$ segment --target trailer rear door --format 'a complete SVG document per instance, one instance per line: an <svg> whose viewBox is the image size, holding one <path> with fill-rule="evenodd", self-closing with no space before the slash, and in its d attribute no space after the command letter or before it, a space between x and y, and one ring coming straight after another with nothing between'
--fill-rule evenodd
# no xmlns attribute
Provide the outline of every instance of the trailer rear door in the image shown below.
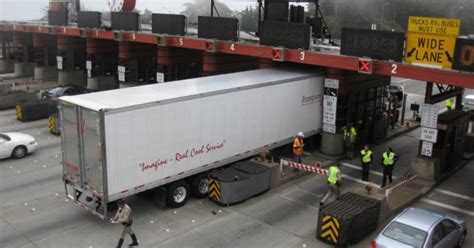
<svg viewBox="0 0 474 248"><path fill-rule="evenodd" d="M61 104L62 124L62 132L63 155L64 175L75 181L75 183L82 185L81 169L80 164L80 147L77 124L77 120L78 110L77 106L69 104Z"/></svg>
<svg viewBox="0 0 474 248"><path fill-rule="evenodd" d="M82 108L78 106L65 103L62 106L63 122L63 131L64 157L64 174L75 179L77 184L86 189L92 190L95 194L102 195L104 191L103 186L102 147L100 136L101 119L99 113L97 112Z"/></svg>
<svg viewBox="0 0 474 248"><path fill-rule="evenodd" d="M83 178L85 185L89 187L90 189L99 193L102 195L104 191L103 186L102 153L102 147L100 137L100 127L101 123L99 114L97 112L84 109L82 109L82 115L83 129L80 133L82 139L83 145L83 155L84 159L83 163L84 167L84 178Z"/></svg>

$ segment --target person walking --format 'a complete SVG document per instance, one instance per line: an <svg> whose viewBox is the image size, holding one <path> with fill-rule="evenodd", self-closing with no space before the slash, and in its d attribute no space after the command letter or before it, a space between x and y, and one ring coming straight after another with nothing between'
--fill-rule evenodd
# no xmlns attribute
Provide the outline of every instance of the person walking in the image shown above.
<svg viewBox="0 0 474 248"><path fill-rule="evenodd" d="M382 159L383 173L383 179L381 187L385 187L387 176L390 184L392 183L392 173L395 162L398 160L398 157L389 146L385 152L384 152L382 156L383 160Z"/></svg>
<svg viewBox="0 0 474 248"><path fill-rule="evenodd" d="M362 170L362 181L368 181L369 179L369 173L373 158L373 154L368 145L366 144L360 154L361 154Z"/></svg>
<svg viewBox="0 0 474 248"><path fill-rule="evenodd" d="M295 162L301 164L302 162L302 157L304 150L304 140L303 142L304 135L302 131L298 132L293 142L293 151L295 159ZM294 167L293 172L297 173L299 170L295 168Z"/></svg>
<svg viewBox="0 0 474 248"><path fill-rule="evenodd" d="M328 189L328 191L320 203L320 206L323 206L329 198L330 196L334 194L336 196L336 200L339 200L340 192L341 179L342 177L340 169L340 163L335 163L337 164L333 165L329 168L329 175L327 179Z"/></svg>
<svg viewBox="0 0 474 248"><path fill-rule="evenodd" d="M117 248L121 248L125 237L127 233L131 236L132 242L129 246L138 246L139 244L135 234L132 229L132 226L131 228L133 222L132 217L132 212L130 207L121 199L120 198L117 202L118 206L118 209L114 217L111 218L111 222L114 223L121 223L123 226L123 230L121 236L121 237L117 245Z"/></svg>

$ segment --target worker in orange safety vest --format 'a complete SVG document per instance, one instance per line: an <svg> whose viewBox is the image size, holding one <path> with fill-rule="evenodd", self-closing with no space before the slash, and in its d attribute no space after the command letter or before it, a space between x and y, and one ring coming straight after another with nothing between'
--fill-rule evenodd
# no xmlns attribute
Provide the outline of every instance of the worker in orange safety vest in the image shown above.
<svg viewBox="0 0 474 248"><path fill-rule="evenodd" d="M304 142L303 140L304 136L303 132L298 132L293 142L293 151L295 158L295 162L301 164L302 162L302 157L304 150L303 151L304 146ZM293 170L294 172L298 172L299 170L295 168Z"/></svg>

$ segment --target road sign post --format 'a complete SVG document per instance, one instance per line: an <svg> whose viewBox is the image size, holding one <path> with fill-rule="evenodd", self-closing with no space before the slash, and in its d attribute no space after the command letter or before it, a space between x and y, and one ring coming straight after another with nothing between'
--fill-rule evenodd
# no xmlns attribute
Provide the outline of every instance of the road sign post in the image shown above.
<svg viewBox="0 0 474 248"><path fill-rule="evenodd" d="M336 129L336 125L337 103L337 99L339 84L339 80L326 78L324 84L323 109L323 131L329 133L335 134L337 130Z"/></svg>

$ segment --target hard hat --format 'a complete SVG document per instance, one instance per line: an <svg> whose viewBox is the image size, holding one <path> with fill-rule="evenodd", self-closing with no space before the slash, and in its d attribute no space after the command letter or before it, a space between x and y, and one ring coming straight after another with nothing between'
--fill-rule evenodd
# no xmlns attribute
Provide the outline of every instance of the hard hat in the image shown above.
<svg viewBox="0 0 474 248"><path fill-rule="evenodd" d="M297 136L305 138L304 137L304 136L303 132L299 132L298 131Z"/></svg>

